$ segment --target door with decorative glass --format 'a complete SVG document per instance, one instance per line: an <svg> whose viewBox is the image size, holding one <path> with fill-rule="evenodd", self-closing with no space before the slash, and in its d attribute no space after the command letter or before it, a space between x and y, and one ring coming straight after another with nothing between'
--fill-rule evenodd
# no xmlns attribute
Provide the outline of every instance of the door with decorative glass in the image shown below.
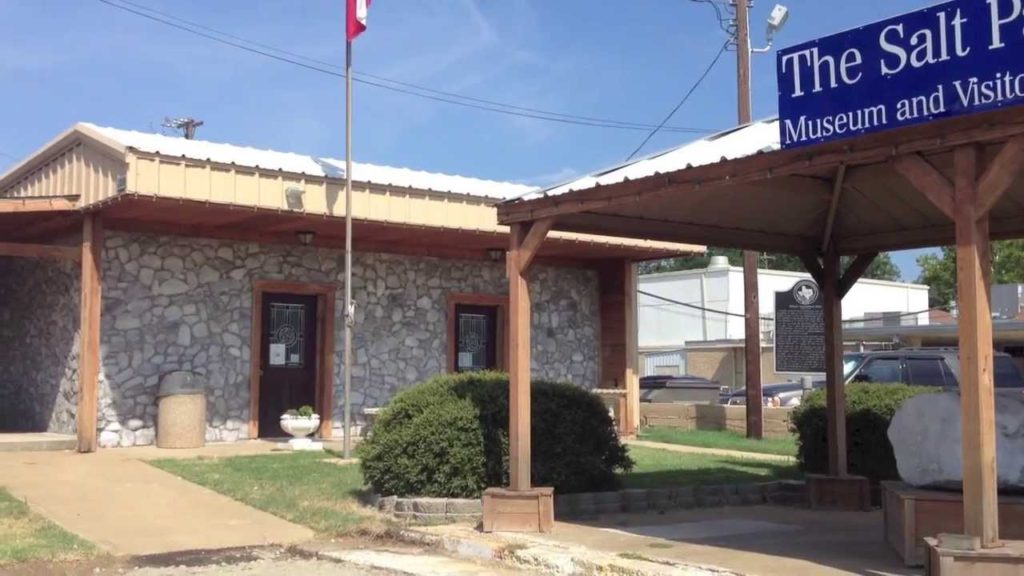
<svg viewBox="0 0 1024 576"><path fill-rule="evenodd" d="M497 306L455 305L455 357L454 365L457 372L470 371L493 370L498 368L497 355Z"/></svg>
<svg viewBox="0 0 1024 576"><path fill-rule="evenodd" d="M315 295L275 294L265 293L262 298L262 319L260 351L261 357L261 371L259 401L259 437L281 437L286 435L280 428L279 418L285 411L305 405L315 406L317 356L316 317L317 299Z"/></svg>

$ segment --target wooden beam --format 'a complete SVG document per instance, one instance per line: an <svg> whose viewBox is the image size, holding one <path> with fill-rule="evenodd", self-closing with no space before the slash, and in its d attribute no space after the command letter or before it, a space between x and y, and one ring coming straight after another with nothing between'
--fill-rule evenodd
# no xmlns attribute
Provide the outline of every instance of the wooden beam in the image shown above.
<svg viewBox="0 0 1024 576"><path fill-rule="evenodd" d="M979 538L982 548L999 546L993 366L993 346L990 298L987 267L989 258L988 237L982 235L988 225L978 226L978 221L988 217L977 213L978 199L977 193L978 151L974 146L964 146L954 151L956 207L956 243L959 326L960 386L962 409L962 443L964 511L964 526L967 534Z"/></svg>
<svg viewBox="0 0 1024 576"><path fill-rule="evenodd" d="M822 265L817 257L809 254L800 254L799 256L806 270L820 287L823 283L823 276L824 274Z"/></svg>
<svg viewBox="0 0 1024 576"><path fill-rule="evenodd" d="M761 366L762 357L758 279L758 251L745 250L743 255L744 321L744 366L746 399L745 414L747 438L759 440L763 438L763 386Z"/></svg>
<svg viewBox="0 0 1024 576"><path fill-rule="evenodd" d="M997 155L984 171L977 184L977 194L976 217L986 216L1018 176L1021 170L1021 165L1024 161L1024 136L1019 136L1009 140L1001 149Z"/></svg>
<svg viewBox="0 0 1024 576"><path fill-rule="evenodd" d="M509 291L509 368L510 398L509 411L510 417L509 440L510 454L509 461L511 490L524 491L531 489L531 404L530 399L531 379L531 311L529 289L526 272L522 265L524 257L522 251L528 232L525 224L513 224L511 229L508 259Z"/></svg>
<svg viewBox="0 0 1024 576"><path fill-rule="evenodd" d="M80 261L82 257L81 247L50 245L7 242L0 242L0 256L5 256L50 259Z"/></svg>
<svg viewBox="0 0 1024 576"><path fill-rule="evenodd" d="M953 186L948 179L919 154L910 154L894 158L893 167L938 209L951 220L955 219Z"/></svg>
<svg viewBox="0 0 1024 576"><path fill-rule="evenodd" d="M527 272L538 252L540 247L551 228L554 223L554 219L549 218L533 222L520 247L518 263L522 272Z"/></svg>
<svg viewBox="0 0 1024 576"><path fill-rule="evenodd" d="M8 198L0 199L0 213L24 213L39 212L72 211L77 210L77 195L74 199L61 197L55 198Z"/></svg>
<svg viewBox="0 0 1024 576"><path fill-rule="evenodd" d="M839 298L844 298L857 281L860 279L878 256L877 252L858 254L842 276L839 283Z"/></svg>
<svg viewBox="0 0 1024 576"><path fill-rule="evenodd" d="M833 190L829 208L826 219L826 223L822 238L821 253L825 253L827 250L831 241L835 221L845 181L847 166L842 163L837 169L836 174L833 180Z"/></svg>
<svg viewBox="0 0 1024 576"><path fill-rule="evenodd" d="M97 447L98 387L100 360L101 294L102 251L104 239L102 223L99 214L87 214L83 220L81 251L80 310L80 350L78 362L79 387L76 414L76 422L79 452L94 452Z"/></svg>
<svg viewBox="0 0 1024 576"><path fill-rule="evenodd" d="M825 331L827 435L829 454L829 475L838 477L847 476L847 452L845 396L845 384L843 373L842 300L840 294L840 257L834 247L823 256L823 279L822 288Z"/></svg>

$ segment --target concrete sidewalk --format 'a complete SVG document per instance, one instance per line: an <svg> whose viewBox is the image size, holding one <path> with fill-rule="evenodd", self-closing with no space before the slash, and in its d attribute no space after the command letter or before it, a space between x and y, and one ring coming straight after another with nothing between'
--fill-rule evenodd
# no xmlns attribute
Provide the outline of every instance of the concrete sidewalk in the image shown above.
<svg viewBox="0 0 1024 576"><path fill-rule="evenodd" d="M138 555L177 551L274 544L290 544L311 539L314 535L310 529L296 525L159 470L138 459L145 451L112 449L84 455L71 452L24 452L0 453L0 484L15 496L26 501L36 511L74 533L115 554Z"/></svg>
<svg viewBox="0 0 1024 576"><path fill-rule="evenodd" d="M697 454L736 458L742 458L763 461L786 462L795 462L795 458L791 456L722 449L699 447L642 440L626 439L625 444L689 454Z"/></svg>

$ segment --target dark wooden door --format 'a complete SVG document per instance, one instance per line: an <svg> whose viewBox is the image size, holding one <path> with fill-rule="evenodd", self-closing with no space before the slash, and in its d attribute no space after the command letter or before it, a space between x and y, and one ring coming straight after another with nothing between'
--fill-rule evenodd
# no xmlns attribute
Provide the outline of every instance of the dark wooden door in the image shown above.
<svg viewBox="0 0 1024 576"><path fill-rule="evenodd" d="M281 437L286 435L280 428L279 419L284 412L305 405L315 406L318 354L316 337L317 301L316 296L265 293L262 298L262 330L260 346L261 362L261 371L259 405L259 437Z"/></svg>
<svg viewBox="0 0 1024 576"><path fill-rule="evenodd" d="M470 371L493 370L498 368L497 357L497 306L482 306L457 304L455 308L455 354L454 365L457 372Z"/></svg>

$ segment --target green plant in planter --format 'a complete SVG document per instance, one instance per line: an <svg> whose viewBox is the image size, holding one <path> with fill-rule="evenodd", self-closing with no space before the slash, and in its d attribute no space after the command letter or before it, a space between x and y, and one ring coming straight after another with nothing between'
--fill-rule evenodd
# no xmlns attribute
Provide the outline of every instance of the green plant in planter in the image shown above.
<svg viewBox="0 0 1024 576"><path fill-rule="evenodd" d="M311 417L316 413L313 407L309 405L303 405L296 410L296 415L300 417L307 418Z"/></svg>

